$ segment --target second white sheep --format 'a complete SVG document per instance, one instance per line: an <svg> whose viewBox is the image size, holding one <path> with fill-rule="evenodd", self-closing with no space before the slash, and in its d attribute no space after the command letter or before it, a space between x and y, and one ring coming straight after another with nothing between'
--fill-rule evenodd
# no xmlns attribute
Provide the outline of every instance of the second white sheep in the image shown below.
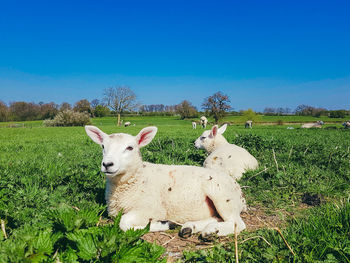
<svg viewBox="0 0 350 263"><path fill-rule="evenodd" d="M243 173L249 170L258 168L258 162L255 157L250 154L247 150L234 144L229 144L222 134L226 131L227 125L225 124L221 127L219 129L217 125L213 126L211 130L204 131L202 135L195 141L195 147L199 149L204 149L210 154L204 161L203 167L208 168L219 170L223 170L235 179L240 179Z"/></svg>

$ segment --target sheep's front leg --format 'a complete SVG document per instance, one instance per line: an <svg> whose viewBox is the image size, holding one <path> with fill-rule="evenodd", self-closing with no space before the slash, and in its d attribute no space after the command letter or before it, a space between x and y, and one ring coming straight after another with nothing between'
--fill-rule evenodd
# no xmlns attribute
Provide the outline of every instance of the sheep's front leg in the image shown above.
<svg viewBox="0 0 350 263"><path fill-rule="evenodd" d="M154 221L153 222L151 218L148 219L145 217L136 212L130 212L128 213L123 215L120 222L120 228L124 231L125 231L132 228L137 229L142 229L146 227L149 222L151 222L150 227L150 231L152 232L161 231L165 231L170 229L174 229L177 225L170 221L164 220Z"/></svg>
<svg viewBox="0 0 350 263"><path fill-rule="evenodd" d="M244 222L240 219L237 220L228 221L222 222L216 222L208 224L201 232L201 235L204 239L209 237L214 234L218 235L219 236L226 236L230 234L234 234L236 230L237 234L241 231L241 230L245 228ZM235 226L236 224L236 228L235 230Z"/></svg>
<svg viewBox="0 0 350 263"><path fill-rule="evenodd" d="M217 222L217 219L215 218L208 218L208 219L197 221L190 221L183 224L179 234L181 237L186 238L190 236L194 233L200 232L209 224Z"/></svg>

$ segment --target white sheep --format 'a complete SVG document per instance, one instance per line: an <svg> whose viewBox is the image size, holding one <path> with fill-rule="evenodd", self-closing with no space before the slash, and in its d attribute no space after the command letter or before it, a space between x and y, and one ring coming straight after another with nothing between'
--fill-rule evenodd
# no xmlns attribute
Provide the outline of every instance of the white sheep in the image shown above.
<svg viewBox="0 0 350 263"><path fill-rule="evenodd" d="M106 174L106 189L105 196L107 203L109 215L116 216L119 210L124 210L120 223L121 229L125 231L131 228L137 229L144 228L150 221L150 231L167 231L174 221L183 225L179 234L184 237L199 231L203 238L214 233L220 236L231 234L235 232L235 225L237 234L246 227L239 214L246 208L241 189L238 183L225 173L196 166L165 165L143 162L140 152L140 148L150 143L157 132L157 127L147 127L141 130L137 136L121 133L107 135L95 126L84 126L89 137L103 148L103 158L100 170Z"/></svg>
<svg viewBox="0 0 350 263"><path fill-rule="evenodd" d="M127 121L129 122L125 122L124 125L124 127L127 127L131 125L131 122Z"/></svg>
<svg viewBox="0 0 350 263"><path fill-rule="evenodd" d="M200 124L203 126L201 127L205 129L208 122L207 118L205 116L201 116L200 119Z"/></svg>
<svg viewBox="0 0 350 263"><path fill-rule="evenodd" d="M196 129L196 122L192 122L192 128L195 129Z"/></svg>
<svg viewBox="0 0 350 263"><path fill-rule="evenodd" d="M322 128L323 122L324 121L319 121L315 123L306 123L301 126L301 128Z"/></svg>
<svg viewBox="0 0 350 263"><path fill-rule="evenodd" d="M342 124L343 125L345 129L350 129L350 121L347 121Z"/></svg>
<svg viewBox="0 0 350 263"><path fill-rule="evenodd" d="M252 128L252 122L254 121L249 120L247 122L246 120L245 127L246 128Z"/></svg>
<svg viewBox="0 0 350 263"><path fill-rule="evenodd" d="M223 170L235 179L240 179L245 171L251 169L255 169L258 167L258 163L256 159L245 149L234 144L229 144L222 134L226 131L227 125L226 123L221 127L219 129L217 125L213 126L211 130L204 131L202 135L195 141L195 147L199 149L204 149L210 154L204 161L203 167L208 168L219 170Z"/></svg>

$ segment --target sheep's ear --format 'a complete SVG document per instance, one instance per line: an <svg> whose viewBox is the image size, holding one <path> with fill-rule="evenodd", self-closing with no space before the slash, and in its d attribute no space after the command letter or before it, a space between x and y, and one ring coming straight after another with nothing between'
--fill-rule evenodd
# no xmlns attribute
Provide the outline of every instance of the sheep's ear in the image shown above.
<svg viewBox="0 0 350 263"><path fill-rule="evenodd" d="M221 134L222 134L226 131L227 125L228 124L226 124L222 125L218 130L218 133Z"/></svg>
<svg viewBox="0 0 350 263"><path fill-rule="evenodd" d="M103 132L98 128L94 126L87 125L86 127L85 125L85 130L88 136L96 143L102 145L102 144L104 140L108 135Z"/></svg>
<svg viewBox="0 0 350 263"><path fill-rule="evenodd" d="M142 147L148 145L153 139L157 132L157 127L153 127L147 127L141 130L137 136L136 137L136 142L138 143L139 147Z"/></svg>
<svg viewBox="0 0 350 263"><path fill-rule="evenodd" d="M218 125L214 125L211 130L210 135L210 137L215 137L217 135L218 131Z"/></svg>

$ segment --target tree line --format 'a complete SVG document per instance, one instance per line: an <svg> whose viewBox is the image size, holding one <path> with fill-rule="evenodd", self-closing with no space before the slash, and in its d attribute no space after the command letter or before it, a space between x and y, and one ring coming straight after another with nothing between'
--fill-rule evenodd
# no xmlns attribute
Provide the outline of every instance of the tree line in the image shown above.
<svg viewBox="0 0 350 263"><path fill-rule="evenodd" d="M47 103L39 102L39 103L19 101L17 102L12 102L8 105L1 101L0 102L0 121L26 121L39 120L52 119L60 112L69 110L77 112L86 112L90 114L90 116L103 116L107 115L110 111L108 108L100 104L94 105L94 101L89 102L88 100L82 99L77 102L73 105L69 104L68 102L64 102L59 105L53 102Z"/></svg>
<svg viewBox="0 0 350 263"><path fill-rule="evenodd" d="M39 102L39 103L20 101L16 102L12 102L8 105L0 100L0 121L24 121L52 119L60 112L70 111L87 113L92 117L118 116L118 124L120 124L120 114L127 114L156 115L179 115L182 119L199 117L200 112L187 99L176 105L167 105L159 104L143 105L137 102L135 93L127 86L108 87L104 91L102 100L94 99L91 101L84 99L78 101L72 105L65 101L59 105L53 102L47 103ZM217 121L224 116L229 109L231 109L229 97L219 92L206 98L202 104L202 108Z"/></svg>
<svg viewBox="0 0 350 263"><path fill-rule="evenodd" d="M309 105L302 104L297 106L295 110L293 111L289 108L278 107L276 108L270 107L266 107L263 112L264 115L289 115L308 116L312 116L317 117L324 116L328 116L332 118L344 118L348 115L350 115L350 111L348 110L343 109L335 110L328 110L325 108L318 107L314 107Z"/></svg>
<svg viewBox="0 0 350 263"><path fill-rule="evenodd" d="M246 114L246 111L237 112L233 110L229 96L219 91L205 98L201 105L202 113L188 100L184 100L178 104L174 105L153 104L147 105L143 105L137 101L136 94L127 86L117 86L115 87L110 87L104 90L102 100L94 99L91 101L84 99L78 101L72 105L67 102L57 104L53 102L47 103L39 102L39 103L19 101L6 104L0 100L0 121L21 121L38 120L53 119L59 112L63 112L68 110L76 112L83 112L87 113L92 117L118 116L117 124L120 124L120 114L127 114L156 115L179 115L181 119L190 118L196 118L203 114L213 117L216 122L227 114L240 115ZM293 111L289 108L277 107L279 108L267 107L259 114L270 115L289 115L293 114L297 115L314 116L327 116L337 118L343 118L350 113L349 111L343 110L330 111L324 108L319 108L307 105L300 105Z"/></svg>

